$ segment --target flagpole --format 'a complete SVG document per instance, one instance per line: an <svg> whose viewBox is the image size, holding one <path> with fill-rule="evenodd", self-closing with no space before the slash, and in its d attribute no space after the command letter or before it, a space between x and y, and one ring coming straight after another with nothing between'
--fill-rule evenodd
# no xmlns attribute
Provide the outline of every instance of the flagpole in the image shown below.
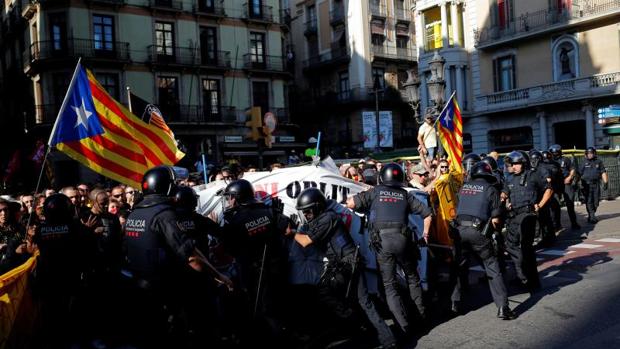
<svg viewBox="0 0 620 349"><path fill-rule="evenodd" d="M43 173L47 161L48 155L50 152L51 148L52 147L48 146L43 160L35 189L35 195L40 192L39 191ZM35 207L33 207L33 212L29 212L26 228L26 232L27 232L30 226L31 221L33 213L34 214L36 214L35 209Z"/></svg>
<svg viewBox="0 0 620 349"><path fill-rule="evenodd" d="M456 89L455 91L453 91L453 92L448 100L448 102L452 100L456 93ZM448 103L446 103L439 115L440 115L444 112L448 105ZM439 116L435 121L433 125L433 128L435 128L437 123L439 119Z"/></svg>
<svg viewBox="0 0 620 349"><path fill-rule="evenodd" d="M131 97L131 90L130 86L126 86L127 95L128 105L128 110L133 114L132 108Z"/></svg>
<svg viewBox="0 0 620 349"><path fill-rule="evenodd" d="M66 93L61 106L58 113L48 141L48 146L52 147L51 146L53 136L54 137L61 115L64 111L69 98L69 92L73 90L78 72L81 66L81 56L78 61L68 88L67 93Z"/></svg>

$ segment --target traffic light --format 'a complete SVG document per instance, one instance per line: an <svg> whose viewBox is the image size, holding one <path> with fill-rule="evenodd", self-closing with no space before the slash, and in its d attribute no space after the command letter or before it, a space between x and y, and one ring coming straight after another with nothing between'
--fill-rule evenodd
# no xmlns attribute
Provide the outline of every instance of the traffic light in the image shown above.
<svg viewBox="0 0 620 349"><path fill-rule="evenodd" d="M262 129L263 125L261 114L261 107L252 107L250 110L246 111L246 115L250 116L249 121L247 121L245 125L251 128L250 132L246 136L247 138L251 138L252 140L257 141L263 137Z"/></svg>
<svg viewBox="0 0 620 349"><path fill-rule="evenodd" d="M272 147L273 139L272 133L270 128L266 126L262 126L262 131L264 135L264 142L266 147L270 148Z"/></svg>

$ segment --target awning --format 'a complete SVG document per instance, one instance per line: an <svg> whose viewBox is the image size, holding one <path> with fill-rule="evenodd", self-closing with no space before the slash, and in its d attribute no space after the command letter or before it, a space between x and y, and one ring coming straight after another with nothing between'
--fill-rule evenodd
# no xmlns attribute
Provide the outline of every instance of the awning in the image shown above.
<svg viewBox="0 0 620 349"><path fill-rule="evenodd" d="M604 132L609 135L620 135L620 124L610 126L602 128Z"/></svg>
<svg viewBox="0 0 620 349"><path fill-rule="evenodd" d="M385 35L385 25L383 22L379 21L372 21L371 24L371 33L374 34Z"/></svg>

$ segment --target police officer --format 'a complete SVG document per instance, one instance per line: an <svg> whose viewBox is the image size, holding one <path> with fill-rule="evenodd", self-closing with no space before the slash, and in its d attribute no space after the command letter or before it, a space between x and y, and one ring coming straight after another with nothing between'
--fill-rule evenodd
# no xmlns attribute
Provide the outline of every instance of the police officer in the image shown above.
<svg viewBox="0 0 620 349"><path fill-rule="evenodd" d="M543 164L551 174L552 180L552 188L555 194L550 198L548 206L549 206L551 218L556 232L562 229L561 225L555 225L559 223L559 218L561 214L561 208L560 203L558 200L560 193L564 191L564 176L559 163L553 159L553 155L547 150L542 150L542 162ZM571 228L575 229L581 228L577 225Z"/></svg>
<svg viewBox="0 0 620 349"><path fill-rule="evenodd" d="M487 164L491 167L493 176L496 180L494 184L493 185L497 187L500 191L502 187L504 179L503 172L499 170L499 167L496 160L492 157L491 156L487 156L483 158L482 157L481 161Z"/></svg>
<svg viewBox="0 0 620 349"><path fill-rule="evenodd" d="M514 262L517 276L522 284L533 290L540 288L540 282L537 269L535 253L533 245L536 223L536 214L547 202L553 193L550 183L544 180L529 169L530 162L523 152L513 151L506 158L512 169L512 176L505 183L501 195L509 201L507 205L508 211L506 248Z"/></svg>
<svg viewBox="0 0 620 349"><path fill-rule="evenodd" d="M472 153L465 155L462 160L462 164L465 171L466 178L468 175L469 177L469 173L472 167L477 163L481 161L481 157L478 154Z"/></svg>
<svg viewBox="0 0 620 349"><path fill-rule="evenodd" d="M558 197L558 201L563 197L570 220L572 229L580 229L576 216L574 206L574 187L573 183L576 173L574 165L571 159L563 155L561 145L555 144L550 146L549 151L555 161L559 164L562 174L564 187L562 191L556 193ZM554 212L553 219L556 230L561 229L561 220L560 211L559 209Z"/></svg>
<svg viewBox="0 0 620 349"><path fill-rule="evenodd" d="M240 330L250 332L242 333L242 337L254 335L263 340L281 340L283 335L282 314L282 297L279 292L283 292L285 277L285 258L282 239L286 232L290 222L288 218L275 212L263 203L256 200L252 184L246 180L241 179L234 181L227 186L223 193L226 203L224 214L224 224L222 228L222 242L227 251L235 258L240 269L241 281L241 289L245 291L247 299L247 315L239 321L245 322ZM267 334L259 330L259 325L267 326L269 330ZM251 314L261 323L250 323Z"/></svg>
<svg viewBox="0 0 620 349"><path fill-rule="evenodd" d="M585 161L580 165L579 170L583 191L586 198L586 206L588 214L588 223L597 223L598 221L595 214L599 204L600 196L600 190L599 186L602 178L603 184L603 190L607 190L608 186L608 175L605 167L602 161L597 158L596 148L592 147L588 147L585 153Z"/></svg>
<svg viewBox="0 0 620 349"><path fill-rule="evenodd" d="M500 218L502 212L499 192L495 186L496 179L490 166L483 161L474 165L471 170L471 179L464 184L459 193L459 204L457 210L457 219L458 229L454 238L455 247L472 251L481 258L487 275L492 296L498 310L497 317L506 320L510 320L516 317L508 305L507 293L497 259L494 253L491 237L492 231L499 228ZM453 302L460 302L460 278L458 278L452 298ZM460 268L461 272L467 275L468 267ZM458 264L466 266L466 262Z"/></svg>
<svg viewBox="0 0 620 349"><path fill-rule="evenodd" d="M551 216L550 203L539 210L538 217L540 229L541 240L538 246L551 246L556 239L555 230ZM552 189L558 186L557 185L554 180L553 173L553 166L544 162L542 152L536 149L532 149L528 153L530 161L531 170L535 173L540 176L542 180L551 183Z"/></svg>
<svg viewBox="0 0 620 349"><path fill-rule="evenodd" d="M305 219L307 225L302 233L295 231L294 240L304 248L314 244L325 254L327 261L319 283L319 298L336 316L342 324L351 325L352 315L352 310L347 304L349 298L356 298L365 314L377 331L379 342L386 348L396 346L396 341L389 328L379 314L368 294L365 281L359 268L363 265L359 250L352 239L339 214L332 210L327 210L328 203L322 192L316 188L308 188L303 191L297 199L296 208Z"/></svg>
<svg viewBox="0 0 620 349"><path fill-rule="evenodd" d="M196 247L194 241L187 236L180 227L180 219L171 200L176 188L177 173L171 166L159 166L146 171L142 180L144 199L135 205L133 212L127 217L125 240L127 251L127 269L124 274L131 276L131 306L135 309L133 323L141 324L131 328L128 334L148 347L175 346L184 346L179 341L187 340L184 328L173 328L178 322L168 323L179 310L178 301L184 297L179 286L184 282L183 278L190 269L200 272L208 272L217 280L232 289L232 282L226 277L215 270Z"/></svg>
<svg viewBox="0 0 620 349"><path fill-rule="evenodd" d="M78 288L82 269L79 267L90 252L85 249L82 243L85 232L81 230L79 223L74 220L72 206L68 197L63 194L53 194L45 199L43 210L46 220L37 227L33 240L39 249L40 253L37 265L36 282L37 289L35 291L41 298L42 335L34 336L46 346L55 347L62 347L67 344L71 333L69 325L72 313L70 306Z"/></svg>
<svg viewBox="0 0 620 349"><path fill-rule="evenodd" d="M397 290L396 265L400 265L404 272L407 279L410 296L416 305L421 317L425 318L425 308L422 301L422 294L419 276L417 272L417 261L413 252L417 249L408 226L409 213L420 214L424 219L423 237L427 241L432 219L430 209L402 188L404 180L404 174L402 169L397 163L392 163L383 167L380 174L381 184L369 190L350 197L347 201L347 207L359 211L370 211L368 218L372 242L376 252L387 300L388 306L403 331L407 333L410 329L407 315Z"/></svg>

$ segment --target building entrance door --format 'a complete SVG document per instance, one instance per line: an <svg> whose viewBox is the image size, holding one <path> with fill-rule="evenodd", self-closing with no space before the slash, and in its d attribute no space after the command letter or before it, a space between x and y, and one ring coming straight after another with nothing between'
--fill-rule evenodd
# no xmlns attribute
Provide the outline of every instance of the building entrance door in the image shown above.
<svg viewBox="0 0 620 349"><path fill-rule="evenodd" d="M561 145L563 149L570 149L574 148L579 149L585 149L586 145L585 120L576 120L572 121L554 123L554 129L555 143Z"/></svg>

